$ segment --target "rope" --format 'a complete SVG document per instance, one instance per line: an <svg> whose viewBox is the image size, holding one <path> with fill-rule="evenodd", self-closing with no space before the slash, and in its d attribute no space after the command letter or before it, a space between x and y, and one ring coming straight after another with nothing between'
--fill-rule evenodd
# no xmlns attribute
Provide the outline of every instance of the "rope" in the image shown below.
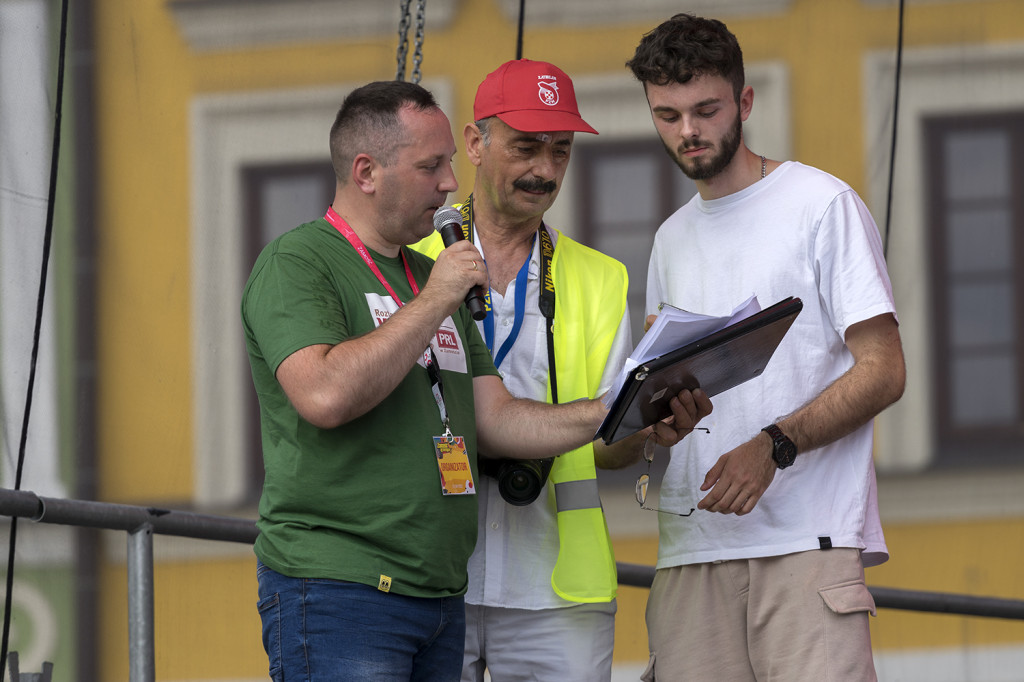
<svg viewBox="0 0 1024 682"><path fill-rule="evenodd" d="M898 14L898 38L896 55L895 86L889 171L887 194L886 213L883 247L883 257L887 258L888 247L891 230L891 221L897 141L898 116L900 96L900 86L902 62L904 27L905 0L900 0Z"/></svg>
<svg viewBox="0 0 1024 682"><path fill-rule="evenodd" d="M39 288L25 407L17 461L14 490L20 490L25 458L41 332L49 257L52 242L53 224L59 155L68 19L68 0L62 0L56 93L47 210ZM9 541L2 637L0 641L0 682L4 680L9 644L13 590L14 563L18 520L15 516L11 521Z"/></svg>

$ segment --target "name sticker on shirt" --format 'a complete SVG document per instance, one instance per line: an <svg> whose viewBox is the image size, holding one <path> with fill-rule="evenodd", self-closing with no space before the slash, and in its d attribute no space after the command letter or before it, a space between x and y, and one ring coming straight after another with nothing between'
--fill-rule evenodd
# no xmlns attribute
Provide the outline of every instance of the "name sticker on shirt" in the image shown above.
<svg viewBox="0 0 1024 682"><path fill-rule="evenodd" d="M434 446L438 464L443 495L476 495L468 454L463 437L452 437L443 435L434 437Z"/></svg>

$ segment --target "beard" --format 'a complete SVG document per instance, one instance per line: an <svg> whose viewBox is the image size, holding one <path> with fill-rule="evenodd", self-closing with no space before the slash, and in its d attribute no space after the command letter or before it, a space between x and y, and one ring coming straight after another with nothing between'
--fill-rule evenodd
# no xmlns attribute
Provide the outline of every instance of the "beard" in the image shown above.
<svg viewBox="0 0 1024 682"><path fill-rule="evenodd" d="M698 140L680 147L679 151L673 150L663 141L666 151L686 176L695 181L711 179L723 171L733 159L740 144L742 136L742 123L738 113L733 127L722 139L717 147L718 151L709 158L705 159L684 160L681 153L689 148L706 147L714 149L715 145L703 140Z"/></svg>

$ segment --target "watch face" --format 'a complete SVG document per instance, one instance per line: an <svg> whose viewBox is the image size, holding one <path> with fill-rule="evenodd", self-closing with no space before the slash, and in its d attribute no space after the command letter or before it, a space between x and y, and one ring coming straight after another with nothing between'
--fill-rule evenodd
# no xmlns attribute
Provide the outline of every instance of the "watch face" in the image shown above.
<svg viewBox="0 0 1024 682"><path fill-rule="evenodd" d="M777 425L772 424L762 429L772 438L773 444L773 448L772 457L779 469L783 469L793 464L796 456L796 446L781 430Z"/></svg>
<svg viewBox="0 0 1024 682"><path fill-rule="evenodd" d="M784 441L777 443L773 454L773 458L781 469L794 463L796 454L796 447L787 437Z"/></svg>

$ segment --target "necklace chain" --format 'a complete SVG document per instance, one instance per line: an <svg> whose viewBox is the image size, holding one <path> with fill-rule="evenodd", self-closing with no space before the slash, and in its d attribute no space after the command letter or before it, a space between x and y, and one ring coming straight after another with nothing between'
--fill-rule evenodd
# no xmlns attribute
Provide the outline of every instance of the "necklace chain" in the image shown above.
<svg viewBox="0 0 1024 682"><path fill-rule="evenodd" d="M767 164L766 157L762 155L761 157L761 179L764 179L766 176L766 170Z"/></svg>

